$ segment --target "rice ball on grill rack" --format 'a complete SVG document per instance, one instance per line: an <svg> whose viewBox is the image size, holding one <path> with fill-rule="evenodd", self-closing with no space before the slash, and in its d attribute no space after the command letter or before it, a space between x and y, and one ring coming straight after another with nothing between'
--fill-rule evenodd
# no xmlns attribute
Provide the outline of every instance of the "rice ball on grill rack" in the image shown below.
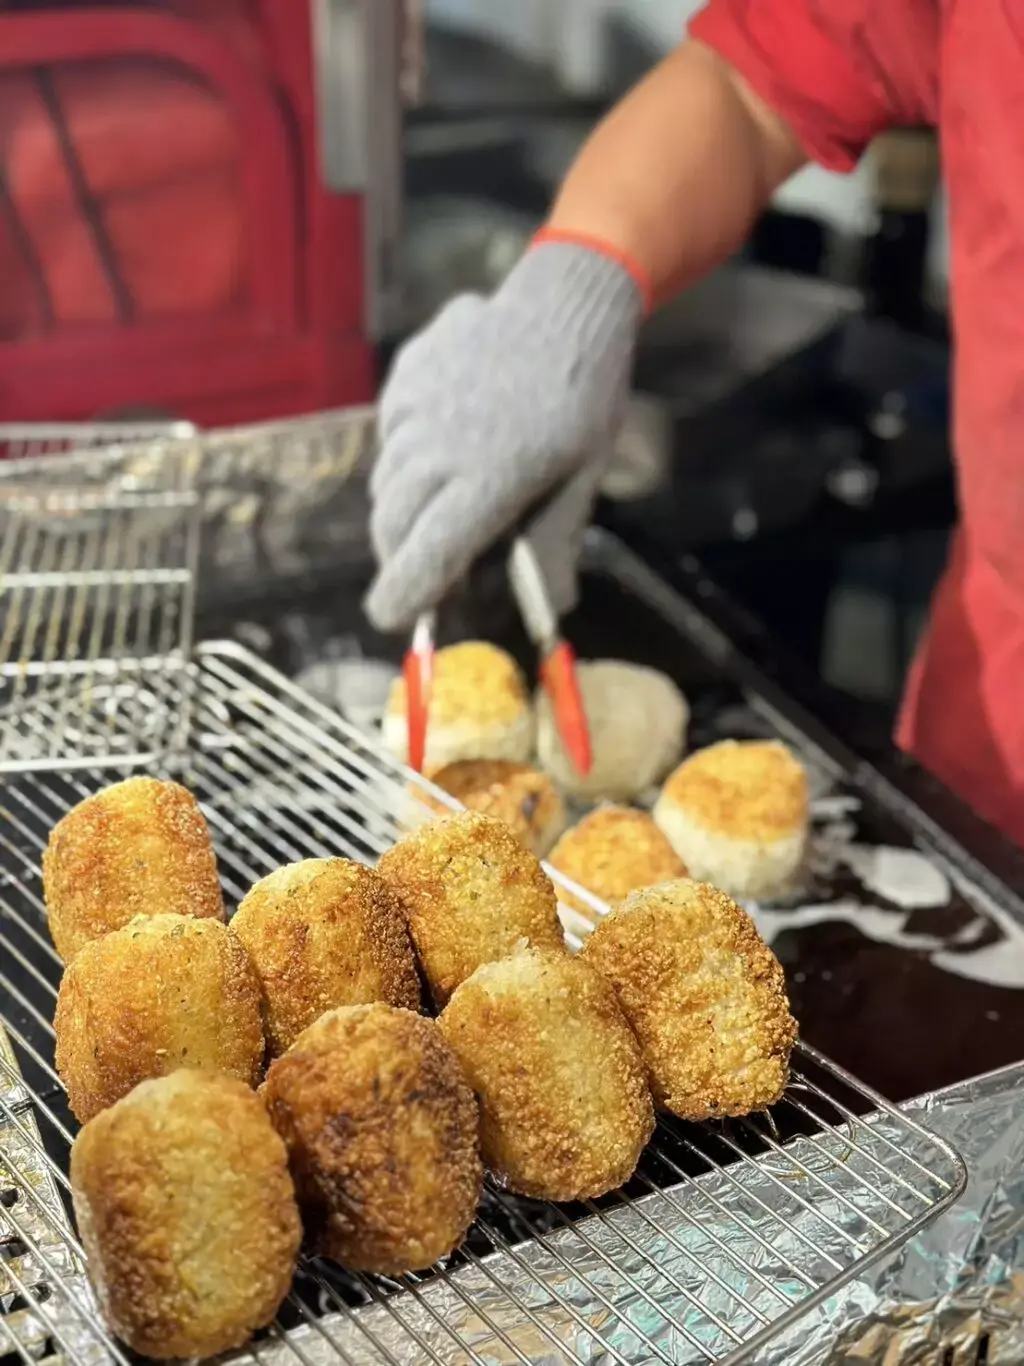
<svg viewBox="0 0 1024 1366"><path fill-rule="evenodd" d="M138 916L172 913L200 918L223 918L223 904L212 841L203 815L193 795L177 783L139 776L109 786L77 803L52 829L42 863L44 894L50 931L59 956L67 963L84 944L122 926Z"/></svg>
<svg viewBox="0 0 1024 1366"><path fill-rule="evenodd" d="M805 769L786 746L777 741L727 740L702 749L686 759L666 781L652 813L694 879L704 880L740 899L770 899L786 893L802 863L809 830L809 784Z"/></svg>
<svg viewBox="0 0 1024 1366"><path fill-rule="evenodd" d="M593 763L588 775L580 775L560 742L550 700L543 690L537 697L537 752L541 765L567 794L591 801L630 801L642 795L666 774L682 755L690 710L681 692L666 675L647 667L616 660L582 661L577 667L578 680L589 725Z"/></svg>
<svg viewBox="0 0 1024 1366"><path fill-rule="evenodd" d="M250 1086L257 1084L265 1052L259 980L243 945L222 922L175 915L144 917L85 945L66 968L59 988L54 1022L57 1070L66 1087L72 1111L82 1123L130 1092L140 1082L182 1067L228 1073Z"/></svg>
<svg viewBox="0 0 1024 1366"><path fill-rule="evenodd" d="M727 895L705 883L683 879L633 893L597 925L585 941L580 956L612 984L624 1014L639 1041L656 1103L685 1120L746 1115L779 1101L788 1083L790 1055L798 1028L790 1012L782 967L759 935L750 916Z"/></svg>
<svg viewBox="0 0 1024 1366"><path fill-rule="evenodd" d="M345 858L320 858L284 865L255 884L242 900L230 926L250 955L262 988L267 1039L272 1055L282 1054L297 1036L329 1008L380 1001L417 1011L420 1003L419 981L402 908L393 892L375 871Z"/></svg>
<svg viewBox="0 0 1024 1366"><path fill-rule="evenodd" d="M463 759L503 759L521 762L529 759L534 743L534 719L529 692L519 667L509 654L491 643L467 641L438 650L434 658L424 767L428 772ZM381 734L385 747L404 762L408 756L405 680L397 678L390 691Z"/></svg>
<svg viewBox="0 0 1024 1366"><path fill-rule="evenodd" d="M611 907L636 889L687 876L687 869L648 812L617 806L603 806L589 813L562 836L549 856L549 866ZM593 923L595 911L580 898L559 887L559 899Z"/></svg>
<svg viewBox="0 0 1024 1366"><path fill-rule="evenodd" d="M469 809L495 817L504 823L523 846L540 858L544 857L564 829L566 820L564 804L558 790L548 775L528 765L505 760L459 760L431 773L430 780ZM421 790L414 794L432 810L443 817L452 814L450 808L431 797L427 791Z"/></svg>
<svg viewBox="0 0 1024 1366"><path fill-rule="evenodd" d="M566 952L553 884L535 857L522 847L502 821L476 812L464 812L413 831L382 855L377 869L402 903L415 950L436 1004L442 1008L456 987L481 965L509 955L524 940L537 947Z"/></svg>
<svg viewBox="0 0 1024 1366"><path fill-rule="evenodd" d="M219 1074L182 1070L144 1083L87 1123L71 1149L70 1182L79 1232L86 1251L88 1274L106 1323L133 1351L159 1359L206 1358L244 1345L253 1333L271 1322L291 1283L302 1232L285 1149L258 1097L239 1080Z"/></svg>
<svg viewBox="0 0 1024 1366"><path fill-rule="evenodd" d="M480 1199L483 1173L480 1155L477 1099L436 1022L412 1012L379 1004L338 1008L319 1018L271 1068L261 1092L273 1122L285 1142L306 1228L317 1250L352 1269L390 1275L425 1269L461 1244Z"/></svg>
<svg viewBox="0 0 1024 1366"><path fill-rule="evenodd" d="M654 1113L641 1053L608 982L576 956L522 948L510 957L483 965L456 989L438 1022L481 1102L481 1146L485 1163L515 1192L535 1198L562 1201L595 1198L629 1181L654 1127Z"/></svg>

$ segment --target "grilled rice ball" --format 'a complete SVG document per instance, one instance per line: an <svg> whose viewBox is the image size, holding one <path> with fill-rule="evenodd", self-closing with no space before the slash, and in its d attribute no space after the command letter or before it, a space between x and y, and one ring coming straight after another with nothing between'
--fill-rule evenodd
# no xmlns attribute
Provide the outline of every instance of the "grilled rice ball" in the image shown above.
<svg viewBox="0 0 1024 1366"><path fill-rule="evenodd" d="M302 1232L284 1147L257 1096L235 1078L181 1069L171 1075L145 1082L83 1127L72 1147L70 1172L73 1200L90 1276L101 1310L113 1331L136 1352L159 1359L207 1357L244 1345L253 1332L271 1322L290 1285Z"/></svg>
<svg viewBox="0 0 1024 1366"><path fill-rule="evenodd" d="M50 930L57 952L67 963L84 944L128 923L137 916L167 913L214 919L223 918L223 906L214 853L206 822L194 797L177 783L136 776L106 788L82 801L63 817L52 830L42 863L44 894Z"/></svg>
<svg viewBox="0 0 1024 1366"><path fill-rule="evenodd" d="M445 766L430 775L431 781L469 809L495 817L504 823L523 846L540 858L545 856L565 827L566 818L563 801L551 778L529 765L503 760L463 760ZM423 791L416 795L442 817L451 814L450 809Z"/></svg>
<svg viewBox="0 0 1024 1366"><path fill-rule="evenodd" d="M137 1083L184 1067L225 1072L252 1086L257 1085L265 1051L259 982L244 947L221 922L174 915L140 917L128 925L84 946L65 970L58 993L55 1021L57 1071L66 1085L71 1109L82 1123L126 1095Z"/></svg>
<svg viewBox="0 0 1024 1366"><path fill-rule="evenodd" d="M230 925L250 955L263 990L265 1028L271 1052L276 1055L285 1051L300 1033L330 1008L381 1001L417 1011L420 1003L420 988L402 907L378 873L348 859L308 859L279 868L256 884L245 896Z"/></svg>
<svg viewBox="0 0 1024 1366"><path fill-rule="evenodd" d="M524 762L533 751L534 717L528 689L518 665L506 651L486 642L468 641L441 649L435 654L429 704L425 767L428 771L464 759L490 758ZM391 687L381 733L386 747L404 762L408 759L406 687L401 677Z"/></svg>
<svg viewBox="0 0 1024 1366"><path fill-rule="evenodd" d="M522 940L556 951L565 949L553 885L536 858L521 846L501 821L477 812L464 812L413 831L382 856L377 868L403 904L414 947L436 1004L442 1007L456 987L480 965L509 955Z"/></svg>
<svg viewBox="0 0 1024 1366"><path fill-rule="evenodd" d="M274 1124L286 1143L306 1228L317 1250L350 1268L389 1275L424 1269L459 1246L474 1216L483 1184L478 1145L478 1111L471 1089L434 1020L379 1003L331 1010L302 1034L288 1052L272 1064L262 1091Z"/></svg>
<svg viewBox="0 0 1024 1366"><path fill-rule="evenodd" d="M791 884L804 856L809 824L809 800L807 772L786 746L777 741L725 741L698 751L683 762L667 780L652 814L695 879L707 880L730 895L746 899L768 899L783 894Z"/></svg>
<svg viewBox="0 0 1024 1366"><path fill-rule="evenodd" d="M624 1013L640 1042L656 1102L680 1117L693 1120L744 1115L771 1105L780 1099L787 1085L790 1054L798 1029L790 1012L783 972L777 959L760 937L749 915L725 894L707 884L684 879L634 893L598 925L584 945L581 956L613 985Z"/></svg>
<svg viewBox="0 0 1024 1366"><path fill-rule="evenodd" d="M551 867L593 894L609 906L616 904L632 891L687 875L687 869L648 813L626 807L608 806L592 811L562 836L548 858ZM590 921L595 919L594 910L567 890L559 889L560 899Z"/></svg>
<svg viewBox="0 0 1024 1366"><path fill-rule="evenodd" d="M607 982L577 957L524 948L509 958L482 966L457 989L438 1022L481 1101L481 1145L485 1163L517 1193L562 1202L595 1197L628 1182L654 1127L653 1107L640 1051Z"/></svg>
<svg viewBox="0 0 1024 1366"><path fill-rule="evenodd" d="M667 676L651 668L618 660L585 661L578 665L577 676L590 731L592 765L588 775L580 774L561 744L550 698L543 691L537 697L537 752L540 763L566 793L591 801L630 801L644 794L677 763L684 746L690 710L681 692Z"/></svg>

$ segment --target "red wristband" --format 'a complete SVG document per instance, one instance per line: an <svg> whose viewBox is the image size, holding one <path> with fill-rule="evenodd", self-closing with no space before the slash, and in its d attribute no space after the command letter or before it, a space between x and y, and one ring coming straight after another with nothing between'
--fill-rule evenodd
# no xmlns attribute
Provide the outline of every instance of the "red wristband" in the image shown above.
<svg viewBox="0 0 1024 1366"><path fill-rule="evenodd" d="M653 309L654 299L653 283L648 272L632 254L596 236L584 232L553 227L543 227L532 238L531 247L548 243L560 243L578 246L593 251L618 265L628 273L640 292L645 314L649 314Z"/></svg>

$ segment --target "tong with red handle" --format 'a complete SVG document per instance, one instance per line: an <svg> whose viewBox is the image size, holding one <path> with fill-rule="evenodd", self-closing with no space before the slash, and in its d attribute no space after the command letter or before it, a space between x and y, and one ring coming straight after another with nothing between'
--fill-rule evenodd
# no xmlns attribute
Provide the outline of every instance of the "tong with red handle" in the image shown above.
<svg viewBox="0 0 1024 1366"><path fill-rule="evenodd" d="M551 701L556 728L564 748L580 775L587 775L592 765L590 734L578 680L575 656L571 646L562 636L539 563L529 541L520 536L513 544L508 566L510 583L527 632L540 653L539 678ZM408 761L413 770L422 773L424 764L434 652L434 615L430 613L419 617L403 666L407 700Z"/></svg>

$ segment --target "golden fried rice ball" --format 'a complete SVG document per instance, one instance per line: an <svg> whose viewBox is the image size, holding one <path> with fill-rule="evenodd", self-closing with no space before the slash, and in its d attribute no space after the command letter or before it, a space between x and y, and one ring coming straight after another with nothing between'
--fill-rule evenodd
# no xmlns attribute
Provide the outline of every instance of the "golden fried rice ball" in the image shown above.
<svg viewBox="0 0 1024 1366"><path fill-rule="evenodd" d="M145 916L84 946L65 970L58 994L55 1018L56 1068L66 1086L72 1111L82 1123L120 1099L142 1080L164 1075L182 1067L224 1072L251 1086L257 1085L265 1050L258 979L243 945L221 922L174 915Z"/></svg>
<svg viewBox="0 0 1024 1366"><path fill-rule="evenodd" d="M685 760L667 780L654 809L653 816L694 878L708 881L733 896L746 899L768 899L783 894L791 884L804 856L809 826L809 798L807 772L786 746L777 741L725 741L698 751Z"/></svg>
<svg viewBox="0 0 1024 1366"><path fill-rule="evenodd" d="M417 1011L420 1003L420 987L403 911L393 892L376 872L348 859L308 859L277 869L248 891L230 925L250 955L263 990L265 1029L272 1054L283 1053L300 1033L330 1008L381 1001Z"/></svg>
<svg viewBox="0 0 1024 1366"><path fill-rule="evenodd" d="M683 879L633 893L598 926L584 944L581 956L613 985L625 1015L641 1044L656 1102L682 1118L695 1120L748 1114L779 1101L787 1085L789 1057L798 1029L789 1009L782 967L759 935L749 915L726 895L709 885Z"/></svg>
<svg viewBox="0 0 1024 1366"><path fill-rule="evenodd" d="M523 848L500 820L474 812L464 812L413 831L382 856L377 868L403 905L414 947L436 1004L442 1007L456 987L480 965L508 955L524 940L538 947L565 950L553 885L534 856Z"/></svg>
<svg viewBox="0 0 1024 1366"><path fill-rule="evenodd" d="M491 758L525 762L531 754L534 740L534 719L529 693L518 665L506 651L486 642L467 641L438 650L434 659L424 768L429 771L463 759ZM383 742L391 752L404 761L408 759L405 682L399 677L391 687L383 724Z"/></svg>
<svg viewBox="0 0 1024 1366"><path fill-rule="evenodd" d="M112 1330L136 1352L159 1359L205 1357L243 1346L253 1332L271 1322L290 1285L302 1232L284 1147L258 1097L238 1080L222 1075L181 1070L147 1082L88 1122L72 1147L70 1173L74 1205L90 1277L101 1309Z"/></svg>
<svg viewBox="0 0 1024 1366"><path fill-rule="evenodd" d="M614 660L580 662L576 671L589 725L593 763L589 774L581 775L563 748L558 735L551 701L543 691L537 698L537 752L540 763L566 793L591 801L630 801L642 795L669 771L683 752L690 709L676 685L662 673L643 666Z"/></svg>
<svg viewBox="0 0 1024 1366"><path fill-rule="evenodd" d="M522 949L509 958L482 966L457 989L438 1021L481 1103L481 1142L485 1164L518 1193L540 1199L567 1201L595 1197L628 1182L654 1127L653 1108L640 1051L607 982L576 957L542 950Z"/></svg>
<svg viewBox="0 0 1024 1366"><path fill-rule="evenodd" d="M431 781L469 809L495 817L504 823L523 846L540 858L545 856L565 827L566 819L564 804L553 782L546 774L528 765L504 760L459 760L430 774ZM451 810L424 791L416 795L439 815L448 816Z"/></svg>
<svg viewBox="0 0 1024 1366"><path fill-rule="evenodd" d="M434 1020L379 1003L331 1010L302 1034L289 1051L271 1065L262 1091L274 1124L286 1143L306 1228L319 1252L353 1269L391 1275L425 1269L460 1245L474 1216L482 1185L477 1104L465 1076Z"/></svg>
<svg viewBox="0 0 1024 1366"><path fill-rule="evenodd" d="M563 835L549 856L549 865L611 907L636 889L687 876L687 869L648 813L626 807L606 806L591 812ZM560 899L590 921L595 919L594 910L581 899L566 890L559 889Z"/></svg>
<svg viewBox="0 0 1024 1366"><path fill-rule="evenodd" d="M194 797L177 783L136 776L106 788L77 804L52 830L42 862L44 893L51 935L59 955L68 962L84 944L128 923L137 916L165 913L220 919L224 912L214 853L206 822Z"/></svg>

